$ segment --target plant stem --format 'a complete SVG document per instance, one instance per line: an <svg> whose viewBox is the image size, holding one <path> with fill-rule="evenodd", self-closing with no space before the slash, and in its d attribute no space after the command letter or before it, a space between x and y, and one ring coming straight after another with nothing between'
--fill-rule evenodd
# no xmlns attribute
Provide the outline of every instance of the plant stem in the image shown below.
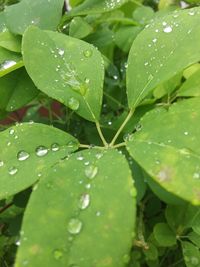
<svg viewBox="0 0 200 267"><path fill-rule="evenodd" d="M126 145L126 142L121 142L123 143L120 143L116 145L113 146L113 148L117 148L122 147Z"/></svg>
<svg viewBox="0 0 200 267"><path fill-rule="evenodd" d="M98 121L95 122L97 130L102 141L105 147L108 147L108 144L105 139L101 130L100 125Z"/></svg>
<svg viewBox="0 0 200 267"><path fill-rule="evenodd" d="M114 146L115 142L122 131L132 116L134 112L134 109L131 109L126 118L118 130L114 137L109 145L109 146L113 147L111 146Z"/></svg>
<svg viewBox="0 0 200 267"><path fill-rule="evenodd" d="M10 203L9 203L0 209L0 213L2 213L13 205L13 202L12 202Z"/></svg>
<svg viewBox="0 0 200 267"><path fill-rule="evenodd" d="M80 144L79 147L82 148L90 148L90 146L86 144Z"/></svg>

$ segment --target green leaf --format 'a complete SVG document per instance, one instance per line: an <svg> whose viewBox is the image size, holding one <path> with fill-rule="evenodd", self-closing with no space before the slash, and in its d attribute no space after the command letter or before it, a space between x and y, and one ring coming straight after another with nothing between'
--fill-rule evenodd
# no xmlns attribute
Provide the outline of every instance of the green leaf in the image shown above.
<svg viewBox="0 0 200 267"><path fill-rule="evenodd" d="M14 194L28 187L38 180L45 170L57 162L62 158L68 155L68 153L77 149L78 144L75 138L64 132L52 127L41 124L31 123L26 123L22 124L19 124L0 133L0 148L1 152L0 159L0 200Z"/></svg>
<svg viewBox="0 0 200 267"><path fill-rule="evenodd" d="M69 30L69 35L76 38L81 39L85 37L90 34L93 30L92 26L86 22L83 18L79 17L74 17L70 23Z"/></svg>
<svg viewBox="0 0 200 267"><path fill-rule="evenodd" d="M27 74L24 68L22 68L8 74L5 76L0 78L0 109L10 111L16 110L22 107L28 103L37 96L39 91L38 91L30 78Z"/></svg>
<svg viewBox="0 0 200 267"><path fill-rule="evenodd" d="M140 121L140 130L133 135L127 143L127 147L131 155L159 185L163 187L166 191L170 192L179 197L190 202L195 205L200 204L200 170L199 165L200 153L200 149L198 136L200 135L200 128L198 127L200 119L200 99L194 98L189 100L181 101L172 105L167 111L165 108L157 108L152 111L147 113Z"/></svg>
<svg viewBox="0 0 200 267"><path fill-rule="evenodd" d="M189 240L193 242L193 244L197 246L199 249L200 247L200 235L196 234L198 233L192 232L188 234L188 236Z"/></svg>
<svg viewBox="0 0 200 267"><path fill-rule="evenodd" d="M30 266L47 266L51 267L74 266L89 267L87 266L106 267L117 267L126 266L129 251L131 247L135 218L135 190L133 186L131 174L128 164L123 156L115 150L104 150L90 149L74 154L67 159L54 166L39 183L37 189L33 192L25 213L22 229L21 244L17 256L15 267L22 266L26 260Z"/></svg>
<svg viewBox="0 0 200 267"><path fill-rule="evenodd" d="M147 24L154 16L154 11L151 7L147 6L142 6L137 8L136 8L134 12L133 11L133 16L134 20L135 20L141 24L144 25L142 24Z"/></svg>
<svg viewBox="0 0 200 267"><path fill-rule="evenodd" d="M127 72L127 90L129 106L130 108L134 108L158 85L166 81L180 72L188 66L200 60L200 48L195 44L200 42L200 17L199 6L198 8L177 11L163 17L156 19L143 30L137 37L133 43L129 56Z"/></svg>
<svg viewBox="0 0 200 267"><path fill-rule="evenodd" d="M178 233L178 235L182 235L186 229L195 227L200 225L200 207L193 206L190 204L186 203L185 205L168 205L165 211L165 215L167 222L174 231Z"/></svg>
<svg viewBox="0 0 200 267"><path fill-rule="evenodd" d="M158 250L157 248L152 242L148 242L148 249L144 250L144 254L148 260L154 260L158 259Z"/></svg>
<svg viewBox="0 0 200 267"><path fill-rule="evenodd" d="M197 70L194 74L189 77L182 85L179 90L177 95L179 96L183 96L198 97L200 96L200 70Z"/></svg>
<svg viewBox="0 0 200 267"><path fill-rule="evenodd" d="M153 230L154 236L156 240L159 244L159 245L164 247L168 247L172 246L176 244L176 236L175 234L166 223L160 223L156 224Z"/></svg>
<svg viewBox="0 0 200 267"><path fill-rule="evenodd" d="M51 97L63 103L70 108L74 110L81 116L92 121L98 120L100 113L102 100L104 71L103 60L99 52L91 45L85 42L59 33L47 31L43 31L35 27L31 27L24 33L23 44L24 62L28 73L38 88L39 89Z"/></svg>
<svg viewBox="0 0 200 267"><path fill-rule="evenodd" d="M200 263L200 252L198 248L191 243L187 242L181 242L183 255L185 263L187 267L194 267L194 266L198 267Z"/></svg>
<svg viewBox="0 0 200 267"><path fill-rule="evenodd" d="M17 53L15 53L1 47L0 48L0 77L1 77L17 69L22 67L23 65L23 63L21 55Z"/></svg>
<svg viewBox="0 0 200 267"><path fill-rule="evenodd" d="M129 1L127 0L111 0L113 1L107 0L85 0L82 4L72 9L70 13L68 15L74 16L81 15L95 14L108 12L118 8L120 7L127 2Z"/></svg>
<svg viewBox="0 0 200 267"><path fill-rule="evenodd" d="M21 38L18 36L13 35L13 34L8 31L5 31L0 33L0 46L11 51L16 52L21 52Z"/></svg>
<svg viewBox="0 0 200 267"><path fill-rule="evenodd" d="M54 1L50 0L46 1L37 0L31 1L33 0L21 0L21 2L17 4L6 7L4 13L5 13L6 25L10 31L16 34L23 34L27 27L31 25L36 25L43 29L52 30L56 30L57 27L62 15L62 8L65 0L60 0Z"/></svg>

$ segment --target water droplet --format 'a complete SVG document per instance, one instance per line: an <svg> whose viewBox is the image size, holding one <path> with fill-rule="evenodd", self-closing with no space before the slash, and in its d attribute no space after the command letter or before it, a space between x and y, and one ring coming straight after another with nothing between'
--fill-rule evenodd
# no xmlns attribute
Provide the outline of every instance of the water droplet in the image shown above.
<svg viewBox="0 0 200 267"><path fill-rule="evenodd" d="M97 175L98 169L98 167L93 165L88 165L85 169L85 173L86 177L90 178L88 179L92 179Z"/></svg>
<svg viewBox="0 0 200 267"><path fill-rule="evenodd" d="M30 154L29 156L29 152L28 154L27 152L22 150L23 151L18 152L17 157L17 158L19 161L23 161L29 158Z"/></svg>
<svg viewBox="0 0 200 267"><path fill-rule="evenodd" d="M61 250L57 249L56 249L53 251L53 255L56 260L60 260L63 256L63 252Z"/></svg>
<svg viewBox="0 0 200 267"><path fill-rule="evenodd" d="M91 49L89 50L85 50L83 53L86 58L88 58L92 56L92 50Z"/></svg>
<svg viewBox="0 0 200 267"><path fill-rule="evenodd" d="M38 146L40 147L37 147L35 151L37 156L41 157L46 155L48 153L48 149L47 148L43 146Z"/></svg>
<svg viewBox="0 0 200 267"><path fill-rule="evenodd" d="M85 209L89 206L90 202L90 195L88 194L84 194L80 197L79 204L79 208L83 210Z"/></svg>
<svg viewBox="0 0 200 267"><path fill-rule="evenodd" d="M11 60L7 60L5 61L1 64L0 65L0 70L5 70L12 67L13 66L17 64L15 61Z"/></svg>
<svg viewBox="0 0 200 267"><path fill-rule="evenodd" d="M72 148L76 146L77 146L77 142L73 141L69 141L67 144L68 147Z"/></svg>
<svg viewBox="0 0 200 267"><path fill-rule="evenodd" d="M194 10L191 10L187 13L192 16L196 14L195 13Z"/></svg>
<svg viewBox="0 0 200 267"><path fill-rule="evenodd" d="M113 76L114 80L117 80L119 78L117 77L119 76L115 75Z"/></svg>
<svg viewBox="0 0 200 267"><path fill-rule="evenodd" d="M103 155L103 153L98 153L94 156L98 159L100 159Z"/></svg>
<svg viewBox="0 0 200 267"><path fill-rule="evenodd" d="M17 240L15 244L18 246L22 245L21 244L20 240Z"/></svg>
<svg viewBox="0 0 200 267"><path fill-rule="evenodd" d="M4 162L2 161L0 161L0 166L1 168L4 164Z"/></svg>
<svg viewBox="0 0 200 267"><path fill-rule="evenodd" d="M16 132L15 131L14 129L10 129L9 132L10 135L12 135Z"/></svg>
<svg viewBox="0 0 200 267"><path fill-rule="evenodd" d="M70 220L68 224L68 232L72 234L79 234L82 228L82 222L78 219L73 218L71 219Z"/></svg>
<svg viewBox="0 0 200 267"><path fill-rule="evenodd" d="M9 168L9 171L8 171L10 175L15 175L18 171L19 170L15 167L13 167Z"/></svg>
<svg viewBox="0 0 200 267"><path fill-rule="evenodd" d="M53 143L51 146L51 150L54 152L58 151L60 149L58 144L57 143Z"/></svg>
<svg viewBox="0 0 200 267"><path fill-rule="evenodd" d="M135 127L136 132L137 131L140 131L142 128L142 126L139 122Z"/></svg>
<svg viewBox="0 0 200 267"><path fill-rule="evenodd" d="M196 172L193 174L193 178L195 179L199 179L200 177L200 173Z"/></svg>
<svg viewBox="0 0 200 267"><path fill-rule="evenodd" d="M59 49L58 52L59 55L62 56L63 56L65 51L63 49Z"/></svg>
<svg viewBox="0 0 200 267"><path fill-rule="evenodd" d="M163 30L165 33L169 33L172 32L172 27L170 26L168 26L163 29Z"/></svg>
<svg viewBox="0 0 200 267"><path fill-rule="evenodd" d="M71 97L68 102L69 109L70 108L73 110L78 110L79 109L79 105L80 105L78 100L76 99L77 98Z"/></svg>
<svg viewBox="0 0 200 267"><path fill-rule="evenodd" d="M91 188L91 184L86 184L85 187L86 189L90 189Z"/></svg>
<svg viewBox="0 0 200 267"><path fill-rule="evenodd" d="M186 132L185 130L184 135L186 135L187 137L188 134L187 130Z"/></svg>
<svg viewBox="0 0 200 267"><path fill-rule="evenodd" d="M157 38L155 38L152 40L154 44L155 43L157 42Z"/></svg>
<svg viewBox="0 0 200 267"><path fill-rule="evenodd" d="M77 156L77 160L83 161L82 160L85 158L81 155L83 154L78 154Z"/></svg>
<svg viewBox="0 0 200 267"><path fill-rule="evenodd" d="M97 210L96 215L98 218L101 214L101 212L99 211L98 212Z"/></svg>

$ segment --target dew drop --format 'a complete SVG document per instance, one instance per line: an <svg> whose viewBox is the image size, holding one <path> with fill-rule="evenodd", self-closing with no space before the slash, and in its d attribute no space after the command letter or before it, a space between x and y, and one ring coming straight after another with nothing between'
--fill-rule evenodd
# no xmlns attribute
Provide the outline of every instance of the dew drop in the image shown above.
<svg viewBox="0 0 200 267"><path fill-rule="evenodd" d="M56 260L60 260L63 256L63 252L61 250L57 249L56 249L53 251L53 255Z"/></svg>
<svg viewBox="0 0 200 267"><path fill-rule="evenodd" d="M29 156L30 156L28 152L21 150L23 151L18 152L17 157L17 158L19 161L23 161L29 158Z"/></svg>
<svg viewBox="0 0 200 267"><path fill-rule="evenodd" d="M89 206L90 202L90 195L88 194L84 194L80 197L79 204L79 208L83 210L85 209Z"/></svg>
<svg viewBox="0 0 200 267"><path fill-rule="evenodd" d="M17 64L15 61L11 60L7 60L5 61L1 64L0 65L0 70L5 70L12 67L13 66Z"/></svg>
<svg viewBox="0 0 200 267"><path fill-rule="evenodd" d="M70 220L68 224L68 232L75 235L75 234L79 234L82 228L82 222L78 219L73 218L71 219Z"/></svg>
<svg viewBox="0 0 200 267"><path fill-rule="evenodd" d="M90 189L91 187L91 183L90 185L89 183L85 185L86 190L87 189Z"/></svg>
<svg viewBox="0 0 200 267"><path fill-rule="evenodd" d="M64 55L64 50L63 49L59 49L58 52L59 55L62 56Z"/></svg>
<svg viewBox="0 0 200 267"><path fill-rule="evenodd" d="M21 244L20 240L17 240L15 244L17 245L15 246L20 246Z"/></svg>
<svg viewBox="0 0 200 267"><path fill-rule="evenodd" d="M98 218L101 214L101 212L99 211L98 212L97 210L96 215Z"/></svg>
<svg viewBox="0 0 200 267"><path fill-rule="evenodd" d="M152 43L156 43L157 41L157 39L155 37L152 41L154 42Z"/></svg>
<svg viewBox="0 0 200 267"><path fill-rule="evenodd" d="M13 167L9 168L9 171L8 171L10 175L15 175L18 171L19 170L15 167Z"/></svg>
<svg viewBox="0 0 200 267"><path fill-rule="evenodd" d="M12 135L16 132L15 131L14 129L10 129L9 132L10 135Z"/></svg>
<svg viewBox="0 0 200 267"><path fill-rule="evenodd" d="M196 172L193 174L193 178L195 179L199 179L200 177L200 173Z"/></svg>
<svg viewBox="0 0 200 267"><path fill-rule="evenodd" d="M3 167L4 163L4 162L0 160L0 167Z"/></svg>
<svg viewBox="0 0 200 267"><path fill-rule="evenodd" d="M186 132L185 130L184 135L186 135L187 137L188 134L187 130Z"/></svg>
<svg viewBox="0 0 200 267"><path fill-rule="evenodd" d="M85 158L81 155L83 154L79 154L78 156L77 154L77 160L81 161Z"/></svg>
<svg viewBox="0 0 200 267"><path fill-rule="evenodd" d="M87 56L87 58L92 56L92 50L90 49L86 50L83 52L83 53L86 58Z"/></svg>
<svg viewBox="0 0 200 267"><path fill-rule="evenodd" d="M163 29L163 30L165 33L169 33L172 32L172 27L170 26L168 26Z"/></svg>
<svg viewBox="0 0 200 267"><path fill-rule="evenodd" d="M92 165L88 165L85 169L85 174L87 178L92 179L97 175L98 170L97 166Z"/></svg>
<svg viewBox="0 0 200 267"><path fill-rule="evenodd" d="M196 14L195 13L193 10L191 10L187 13L192 16Z"/></svg>
<svg viewBox="0 0 200 267"><path fill-rule="evenodd" d="M73 110L78 110L79 109L79 105L80 105L78 100L76 99L77 98L71 97L68 102L69 109L70 108Z"/></svg>
<svg viewBox="0 0 200 267"><path fill-rule="evenodd" d="M44 146L38 146L35 151L37 156L40 157L44 156L48 153L48 149Z"/></svg>
<svg viewBox="0 0 200 267"><path fill-rule="evenodd" d="M53 143L51 146L51 150L54 152L58 151L60 149L58 144L57 143Z"/></svg>

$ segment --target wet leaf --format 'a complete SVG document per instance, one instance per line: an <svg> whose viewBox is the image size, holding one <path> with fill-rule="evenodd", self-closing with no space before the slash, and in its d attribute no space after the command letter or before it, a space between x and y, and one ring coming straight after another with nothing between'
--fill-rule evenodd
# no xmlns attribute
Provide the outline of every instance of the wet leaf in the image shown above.
<svg viewBox="0 0 200 267"><path fill-rule="evenodd" d="M22 123L24 124L19 124L0 133L0 148L1 152L0 159L0 200L21 191L31 185L41 177L46 169L54 164L67 155L72 151L76 150L78 146L76 139L68 134L52 127L41 124L31 123Z"/></svg>
<svg viewBox="0 0 200 267"><path fill-rule="evenodd" d="M181 243L182 245L182 250L185 263L187 267L196 267L194 266L198 267L200 263L200 252L198 248L191 243L187 242L183 242Z"/></svg>
<svg viewBox="0 0 200 267"><path fill-rule="evenodd" d="M99 52L91 45L85 42L62 34L49 31L43 31L35 27L30 27L24 34L23 44L24 60L27 71L37 87L51 97L63 103L83 117L89 120L94 121L98 119L100 114L102 98L104 71L103 60Z"/></svg>
<svg viewBox="0 0 200 267"><path fill-rule="evenodd" d="M65 0L56 0L58 1L50 0L43 1L39 0L21 0L21 2L17 4L6 7L4 13L5 15L6 25L10 31L16 34L23 34L27 27L31 25L36 25L42 29L51 30L56 30L59 22L62 15L62 8Z"/></svg>
<svg viewBox="0 0 200 267"><path fill-rule="evenodd" d="M199 43L200 29L200 9L198 6L197 8L178 11L169 14L156 19L145 28L137 37L134 41L129 55L127 73L127 88L129 107L134 108L158 85L166 81L180 72L189 65L199 61L200 57L200 48L195 43Z"/></svg>
<svg viewBox="0 0 200 267"><path fill-rule="evenodd" d="M86 267L90 266L103 267L105 266L116 267L126 266L128 256L131 246L133 235L135 216L135 190L132 183L131 173L124 157L114 150L104 150L90 149L73 154L69 159L59 163L49 170L44 178L40 180L37 190L33 192L25 214L22 228L21 245L18 252L15 267L23 266L23 262L27 261L32 266L50 266L54 267L71 266L77 266Z"/></svg>
<svg viewBox="0 0 200 267"><path fill-rule="evenodd" d="M168 111L164 108L157 108L152 111L147 113L140 121L140 130L133 135L130 141L127 142L127 147L131 155L159 185L169 192L196 205L200 203L200 171L199 167L200 149L198 136L200 135L200 128L198 127L200 120L200 113L199 109L200 103L200 99L196 98L179 102L171 106Z"/></svg>

